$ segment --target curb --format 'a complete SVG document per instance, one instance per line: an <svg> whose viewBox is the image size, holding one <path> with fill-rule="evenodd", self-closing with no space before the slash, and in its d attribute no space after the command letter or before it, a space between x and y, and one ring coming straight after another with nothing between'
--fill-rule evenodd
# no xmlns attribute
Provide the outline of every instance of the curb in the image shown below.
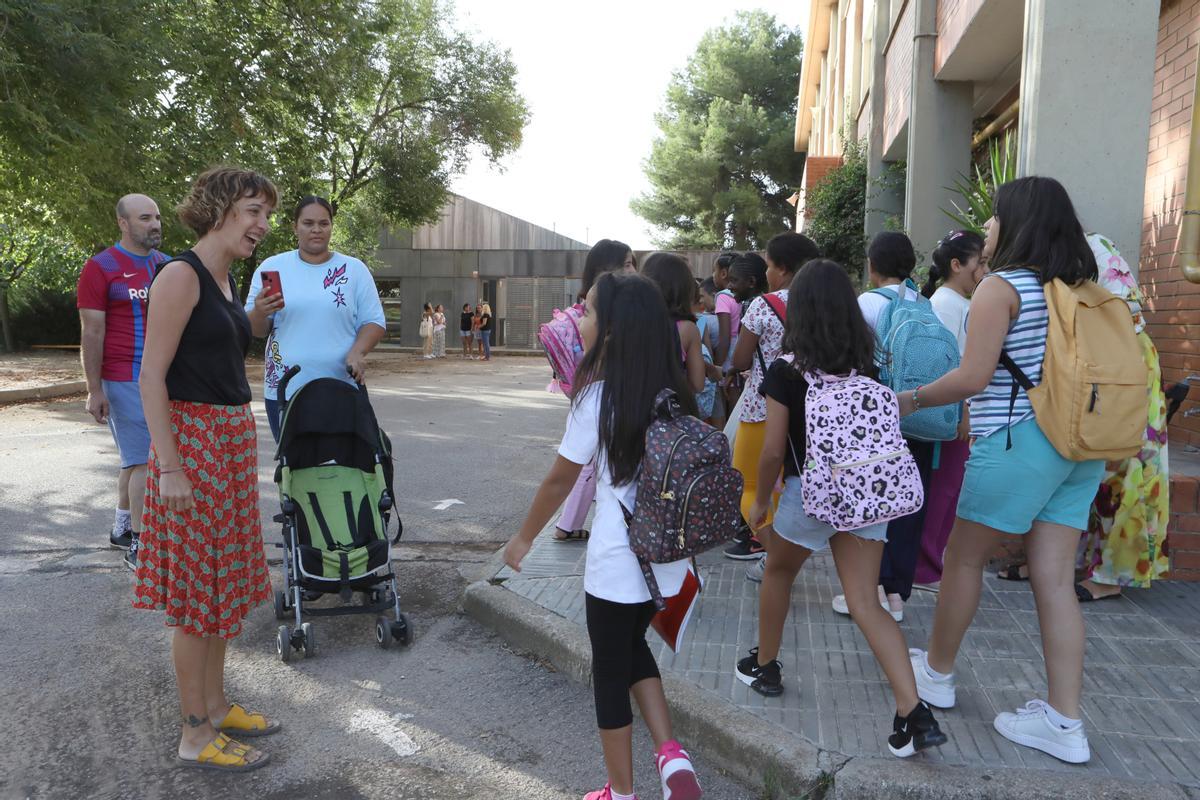
<svg viewBox="0 0 1200 800"><path fill-rule="evenodd" d="M83 393L87 391L86 381L79 380L23 389L0 390L0 404L41 400Z"/></svg>
<svg viewBox="0 0 1200 800"><path fill-rule="evenodd" d="M1046 770L960 767L910 760L851 757L821 749L794 732L756 716L669 672L662 677L677 737L705 761L727 773L763 797L797 800L1008 800L1058 800L1081 796L1098 800L1186 800L1200 795L1179 785L1090 776ZM488 580L470 584L463 595L463 611L492 629L512 647L548 660L556 669L587 685L591 680L591 646L580 626Z"/></svg>

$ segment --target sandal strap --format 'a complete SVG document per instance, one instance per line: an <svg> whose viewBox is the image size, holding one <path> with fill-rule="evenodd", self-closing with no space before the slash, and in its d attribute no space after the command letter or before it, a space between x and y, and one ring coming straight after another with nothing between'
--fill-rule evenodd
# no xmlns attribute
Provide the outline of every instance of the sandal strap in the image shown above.
<svg viewBox="0 0 1200 800"><path fill-rule="evenodd" d="M247 757L251 749L224 734L218 734L201 752L197 757L196 761L203 763L213 763L240 766L251 763Z"/></svg>
<svg viewBox="0 0 1200 800"><path fill-rule="evenodd" d="M222 729L259 731L271 728L271 722L265 715L255 712L250 712L244 707L237 703L232 703L230 710L219 726Z"/></svg>

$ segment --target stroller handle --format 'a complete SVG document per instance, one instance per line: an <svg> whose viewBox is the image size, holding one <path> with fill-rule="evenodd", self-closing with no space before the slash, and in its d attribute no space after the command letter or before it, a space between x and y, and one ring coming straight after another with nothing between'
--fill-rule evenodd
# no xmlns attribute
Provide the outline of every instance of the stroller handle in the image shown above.
<svg viewBox="0 0 1200 800"><path fill-rule="evenodd" d="M348 364L346 367L347 373L354 381L357 388L362 391L363 395L369 397L367 390L366 380L360 381L354 378L353 371Z"/></svg>
<svg viewBox="0 0 1200 800"><path fill-rule="evenodd" d="M277 386L277 401L282 409L286 401L286 388L293 377L301 371L300 365L294 365L287 370Z"/></svg>

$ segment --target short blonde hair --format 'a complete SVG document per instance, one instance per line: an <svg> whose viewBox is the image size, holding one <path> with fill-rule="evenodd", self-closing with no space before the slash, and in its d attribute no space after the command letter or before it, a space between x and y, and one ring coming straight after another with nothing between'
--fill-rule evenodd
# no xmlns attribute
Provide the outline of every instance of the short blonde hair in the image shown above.
<svg viewBox="0 0 1200 800"><path fill-rule="evenodd" d="M250 197L263 196L273 208L278 204L278 193L273 183L266 177L256 172L235 167L222 166L208 169L197 178L188 195L175 209L181 222L201 237L217 226L238 200Z"/></svg>
<svg viewBox="0 0 1200 800"><path fill-rule="evenodd" d="M493 316L492 308L488 302L484 302L482 305L482 309L483 313L489 316Z"/></svg>

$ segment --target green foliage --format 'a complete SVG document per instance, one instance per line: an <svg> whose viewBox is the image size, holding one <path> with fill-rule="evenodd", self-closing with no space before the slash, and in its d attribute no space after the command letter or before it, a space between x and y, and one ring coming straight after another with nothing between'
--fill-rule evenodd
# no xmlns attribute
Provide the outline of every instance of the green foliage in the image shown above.
<svg viewBox="0 0 1200 800"><path fill-rule="evenodd" d="M123 193L140 190L158 199L166 217L165 250L180 250L190 240L169 213L197 173L216 163L234 163L257 169L278 182L284 209L304 193L327 194L338 208L368 197L376 213L394 224L409 226L435 219L446 198L448 180L463 170L474 153L494 162L519 147L528 112L516 89L515 68L507 52L451 29L445 0L295 0L285 3L231 3L215 0L59 0L0 0L0 202L40 202L78 243L92 249L114 239L113 203Z"/></svg>
<svg viewBox="0 0 1200 800"><path fill-rule="evenodd" d="M5 350L12 351L16 348L20 321L31 317L37 330L28 332L34 336L33 340L23 331L22 337L28 344L43 341L36 336L52 331L58 336L65 325L74 326L76 338L78 334L74 303L75 280L86 256L70 239L50 227L47 211L27 204L0 211L0 326Z"/></svg>
<svg viewBox="0 0 1200 800"><path fill-rule="evenodd" d="M805 199L806 212L812 214L805 226L805 233L816 242L824 256L841 263L856 281L862 277L866 250L865 221L868 188L866 147L865 142L848 139L843 142L843 164L831 171L808 192Z"/></svg>
<svg viewBox="0 0 1200 800"><path fill-rule="evenodd" d="M675 73L668 88L664 109L656 117L661 134L654 142L644 169L653 189L631 203L632 210L665 233L657 244L670 249L761 249L773 235L791 229L795 210L787 201L801 177L804 159L793 151L794 125L802 45L800 31L781 25L765 11L739 12L730 25L707 32L683 71Z"/></svg>
<svg viewBox="0 0 1200 800"><path fill-rule="evenodd" d="M989 158L984 165L975 164L973 178L965 176L959 179L952 188L959 195L959 199L952 201L953 210L942 210L961 228L984 235L984 225L993 215L993 199L999 186L1016 178L1017 160L1017 139L1010 130L1001 140L992 139L989 144Z"/></svg>

